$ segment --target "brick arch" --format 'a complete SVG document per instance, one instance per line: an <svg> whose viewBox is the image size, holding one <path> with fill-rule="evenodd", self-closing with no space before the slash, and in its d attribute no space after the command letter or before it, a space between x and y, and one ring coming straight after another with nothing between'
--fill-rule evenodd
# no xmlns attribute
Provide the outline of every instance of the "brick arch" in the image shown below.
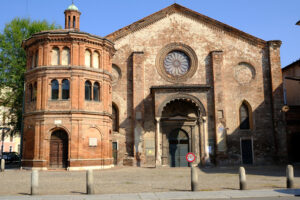
<svg viewBox="0 0 300 200"><path fill-rule="evenodd" d="M89 125L89 129L96 129L99 133L101 140L103 135L101 130L100 127L99 127L95 125L91 125L90 127Z"/></svg>
<svg viewBox="0 0 300 200"><path fill-rule="evenodd" d="M50 140L51 138L52 133L59 130L62 130L66 132L68 137L68 141L70 141L71 135L70 137L71 133L65 126L59 125L54 127L50 129L49 129L48 133L46 137L47 140Z"/></svg>
<svg viewBox="0 0 300 200"><path fill-rule="evenodd" d="M172 95L166 98L165 99L161 104L158 109L157 113L158 117L161 117L164 109L167 105L169 103L176 100L183 100L190 101L194 104L195 104L198 109L198 116L206 116L206 112L205 108L199 99L194 96L187 94L175 94L177 95Z"/></svg>

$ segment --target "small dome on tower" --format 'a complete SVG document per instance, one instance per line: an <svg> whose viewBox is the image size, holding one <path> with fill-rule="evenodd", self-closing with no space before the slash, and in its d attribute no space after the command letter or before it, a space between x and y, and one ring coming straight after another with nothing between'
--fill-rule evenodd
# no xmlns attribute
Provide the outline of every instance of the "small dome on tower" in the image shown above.
<svg viewBox="0 0 300 200"><path fill-rule="evenodd" d="M65 10L72 10L79 11L79 9L77 8L78 7L73 4L73 3Z"/></svg>

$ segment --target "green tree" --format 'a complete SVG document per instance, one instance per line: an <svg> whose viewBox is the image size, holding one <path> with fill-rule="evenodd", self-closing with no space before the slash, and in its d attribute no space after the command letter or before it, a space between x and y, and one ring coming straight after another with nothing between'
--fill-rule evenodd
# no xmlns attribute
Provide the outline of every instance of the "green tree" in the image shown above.
<svg viewBox="0 0 300 200"><path fill-rule="evenodd" d="M39 32L43 30L48 30L61 28L53 23L51 24L46 21L32 21L28 18L24 19L16 18L6 25L4 29L0 34L0 92L6 92L1 94L0 105L1 106L9 107L9 115L12 116L10 124L13 126L16 131L20 130L21 126L22 115L22 111L24 80L24 75L26 64L26 55L24 50L21 46L23 40L29 38L33 34Z"/></svg>

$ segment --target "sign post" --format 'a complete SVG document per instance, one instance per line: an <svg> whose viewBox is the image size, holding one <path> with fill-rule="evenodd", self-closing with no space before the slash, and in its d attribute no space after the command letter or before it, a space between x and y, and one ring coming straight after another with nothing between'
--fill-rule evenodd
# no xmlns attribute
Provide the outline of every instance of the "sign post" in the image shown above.
<svg viewBox="0 0 300 200"><path fill-rule="evenodd" d="M186 154L186 159L191 165L191 189L192 191L196 191L197 190L198 182L198 175L196 167L192 166L192 162L194 162L196 158L195 154L191 152L190 152Z"/></svg>
<svg viewBox="0 0 300 200"><path fill-rule="evenodd" d="M196 157L194 153L190 152L186 154L186 160L190 163L194 162Z"/></svg>

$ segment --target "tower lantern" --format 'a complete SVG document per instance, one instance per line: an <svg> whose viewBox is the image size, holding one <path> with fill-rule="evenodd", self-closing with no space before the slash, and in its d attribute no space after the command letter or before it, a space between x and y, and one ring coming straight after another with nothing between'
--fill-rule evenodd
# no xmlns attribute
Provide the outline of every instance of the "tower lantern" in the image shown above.
<svg viewBox="0 0 300 200"><path fill-rule="evenodd" d="M80 18L81 12L79 12L79 9L72 3L65 11L65 29L72 29L79 30L80 28Z"/></svg>

